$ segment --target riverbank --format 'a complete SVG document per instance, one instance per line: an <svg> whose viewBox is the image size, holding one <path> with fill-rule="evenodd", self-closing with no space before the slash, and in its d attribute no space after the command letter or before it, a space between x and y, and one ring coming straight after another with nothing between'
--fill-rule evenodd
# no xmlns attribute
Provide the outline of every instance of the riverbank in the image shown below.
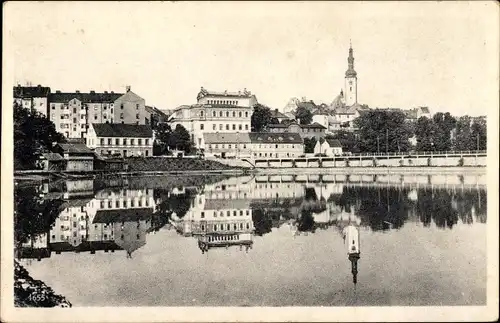
<svg viewBox="0 0 500 323"><path fill-rule="evenodd" d="M14 267L14 305L17 307L72 307L72 305L64 296L56 294L53 290L42 281L33 279L29 274L27 270L16 261L15 260Z"/></svg>
<svg viewBox="0 0 500 323"><path fill-rule="evenodd" d="M485 174L487 169L486 167L449 167L443 166L441 167L347 167L325 168L257 168L252 170L252 172L265 175L268 174L344 174L411 174L442 174L446 173L459 174Z"/></svg>

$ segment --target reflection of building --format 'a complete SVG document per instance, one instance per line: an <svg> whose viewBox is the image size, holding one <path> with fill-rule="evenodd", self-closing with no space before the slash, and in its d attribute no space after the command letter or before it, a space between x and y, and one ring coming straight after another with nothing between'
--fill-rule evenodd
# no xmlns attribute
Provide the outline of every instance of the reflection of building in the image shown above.
<svg viewBox="0 0 500 323"><path fill-rule="evenodd" d="M348 258L351 263L351 270L353 277L353 283L356 284L357 282L357 276L358 272L357 263L360 258L360 244L359 229L353 225L348 225L343 231L343 236L344 240L347 250Z"/></svg>

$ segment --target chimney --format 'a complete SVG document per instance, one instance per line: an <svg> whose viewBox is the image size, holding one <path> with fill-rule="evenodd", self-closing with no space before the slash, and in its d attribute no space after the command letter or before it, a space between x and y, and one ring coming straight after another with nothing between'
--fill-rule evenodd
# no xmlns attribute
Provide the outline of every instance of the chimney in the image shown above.
<svg viewBox="0 0 500 323"><path fill-rule="evenodd" d="M80 91L78 90L75 91L76 93L80 93Z"/></svg>
<svg viewBox="0 0 500 323"><path fill-rule="evenodd" d="M114 94L114 91L109 92L112 94Z"/></svg>
<svg viewBox="0 0 500 323"><path fill-rule="evenodd" d="M108 91L104 91L105 94L108 94Z"/></svg>
<svg viewBox="0 0 500 323"><path fill-rule="evenodd" d="M95 94L95 91L94 90L90 90L91 95L92 94Z"/></svg>
<svg viewBox="0 0 500 323"><path fill-rule="evenodd" d="M61 91L60 90L56 90L56 93L61 93Z"/></svg>
<svg viewBox="0 0 500 323"><path fill-rule="evenodd" d="M128 84L126 87L126 92L130 92L131 88L130 84L129 86Z"/></svg>
<svg viewBox="0 0 500 323"><path fill-rule="evenodd" d="M36 86L39 88L41 88L41 85L39 84Z"/></svg>

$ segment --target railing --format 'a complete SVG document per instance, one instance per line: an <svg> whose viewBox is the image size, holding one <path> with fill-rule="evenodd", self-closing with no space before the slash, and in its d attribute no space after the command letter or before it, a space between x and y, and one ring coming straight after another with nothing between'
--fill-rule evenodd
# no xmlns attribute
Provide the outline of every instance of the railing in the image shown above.
<svg viewBox="0 0 500 323"><path fill-rule="evenodd" d="M346 153L338 156L405 156L409 155L413 156L422 155L428 156L437 155L470 155L481 154L485 154L488 152L485 150L472 150L468 151L420 151L398 152L371 152L346 154Z"/></svg>

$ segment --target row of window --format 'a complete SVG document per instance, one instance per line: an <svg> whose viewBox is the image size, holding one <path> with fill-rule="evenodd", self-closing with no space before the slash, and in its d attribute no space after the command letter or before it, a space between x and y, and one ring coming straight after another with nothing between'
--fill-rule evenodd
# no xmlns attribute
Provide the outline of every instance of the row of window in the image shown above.
<svg viewBox="0 0 500 323"><path fill-rule="evenodd" d="M283 153L282 154L274 153L275 154L271 153L254 153L254 157L273 157L277 158L281 157L285 157ZM296 155L297 154L291 153L286 153L286 157L295 157Z"/></svg>
<svg viewBox="0 0 500 323"><path fill-rule="evenodd" d="M239 119L243 117L243 112L241 111L238 112L238 114L236 114L236 111L232 111L232 114L228 111L225 112L225 114L224 113L223 111L219 111L219 117L224 117L224 114L226 118L227 117L231 117L231 114L234 119L238 115ZM217 117L217 113L216 111L212 111L212 117ZM247 110L244 114L245 118L249 118L249 114ZM204 112L202 111L200 111L200 116L203 117L204 117Z"/></svg>
<svg viewBox="0 0 500 323"><path fill-rule="evenodd" d="M127 150L123 150L121 153L119 150L101 150L101 155L114 155L119 154L119 155L124 157L135 156L141 156L142 154L142 152L137 152L137 154L134 154L134 152L130 152L130 154ZM144 154L147 158L149 155L149 150L145 150L144 153Z"/></svg>
<svg viewBox="0 0 500 323"><path fill-rule="evenodd" d="M276 149L282 148L280 149L289 148L295 149L295 145L293 144L271 144L265 145L259 144L258 148L263 149L261 148ZM227 145L227 149L231 149L233 148L233 144L220 144L220 149L225 149ZM248 145L244 144L234 144L234 148L241 148L246 149ZM219 144L208 144L208 149L213 149L211 148L217 149L219 148ZM300 148L300 145L299 147L296 148Z"/></svg>
<svg viewBox="0 0 500 323"><path fill-rule="evenodd" d="M69 106L65 104L61 104L60 107L61 110L69 110ZM77 106L79 106L81 110L84 110L87 106L86 104L82 105L81 106L79 102L76 102ZM56 104L51 104L51 109L54 110L56 109ZM101 107L105 110L108 108L108 104L107 106L106 104ZM113 104L112 102L109 106L111 108L111 112L113 112ZM124 103L120 104L120 109L124 109ZM94 110L97 111L99 107L96 105L94 105ZM137 111L140 107L140 104L136 104L136 109ZM76 108L73 108L73 112L76 113ZM42 106L42 104L39 105Z"/></svg>
<svg viewBox="0 0 500 323"><path fill-rule="evenodd" d="M129 204L127 200L125 200L121 202L117 199L114 204L115 208L119 208L136 207L142 207L143 205L147 207L149 206L149 200L146 199L144 202L140 199L137 202L137 203L133 200L130 201L130 205ZM107 203L104 201L100 201L100 208L102 209L109 208L113 208L113 202L111 201L107 201Z"/></svg>
<svg viewBox="0 0 500 323"><path fill-rule="evenodd" d="M239 210L239 212L237 210L233 210L233 216L237 216L238 214L239 213L239 216L243 216L244 213L243 210ZM227 217L229 217L231 216L231 212L232 211L228 210L226 212ZM219 215L220 217L224 217L224 211L220 211ZM213 217L217 217L218 213L218 211L214 211L213 216ZM201 218L205 218L205 212L201 212ZM246 210L245 213L248 217L249 215L249 210Z"/></svg>
<svg viewBox="0 0 500 323"><path fill-rule="evenodd" d="M229 236L208 236L207 239L208 242L212 242L227 241L235 241L239 240L239 235L231 235Z"/></svg>
<svg viewBox="0 0 500 323"><path fill-rule="evenodd" d="M208 104L217 104L234 105L238 105L238 101L236 100L207 100Z"/></svg>
<svg viewBox="0 0 500 323"><path fill-rule="evenodd" d="M141 138L137 138L137 142L135 138L131 138L130 140L126 138L115 138L114 143L114 145L127 146L127 145L132 146L136 145L136 141L138 146L139 146L143 145L143 141L145 146L150 144L150 139L146 138L144 140ZM107 138L107 141L105 140L106 138L100 138L100 145L103 146L112 146L113 142L112 138Z"/></svg>
<svg viewBox="0 0 500 323"><path fill-rule="evenodd" d="M234 131L239 130L243 130L243 126L242 124L236 125L237 124L232 124L232 130ZM230 124L226 124L225 126L225 130L227 130L227 131L231 130L231 126ZM224 130L224 125L223 124L219 124L219 129L220 131ZM217 129L217 125L215 124L212 125L212 130L216 131ZM246 124L245 123L244 128L247 132L249 129L249 128L248 124ZM200 124L200 130L204 130L204 124Z"/></svg>
<svg viewBox="0 0 500 323"><path fill-rule="evenodd" d="M213 231L222 230L230 231L231 229L231 225L229 224L214 224L213 227ZM238 228L237 224L233 224L233 230L238 230L239 227L239 230L243 230L244 227L242 223L240 223ZM246 223L245 227L247 230L251 228L250 227L249 223ZM204 225L202 225L201 228L203 231L205 230Z"/></svg>

